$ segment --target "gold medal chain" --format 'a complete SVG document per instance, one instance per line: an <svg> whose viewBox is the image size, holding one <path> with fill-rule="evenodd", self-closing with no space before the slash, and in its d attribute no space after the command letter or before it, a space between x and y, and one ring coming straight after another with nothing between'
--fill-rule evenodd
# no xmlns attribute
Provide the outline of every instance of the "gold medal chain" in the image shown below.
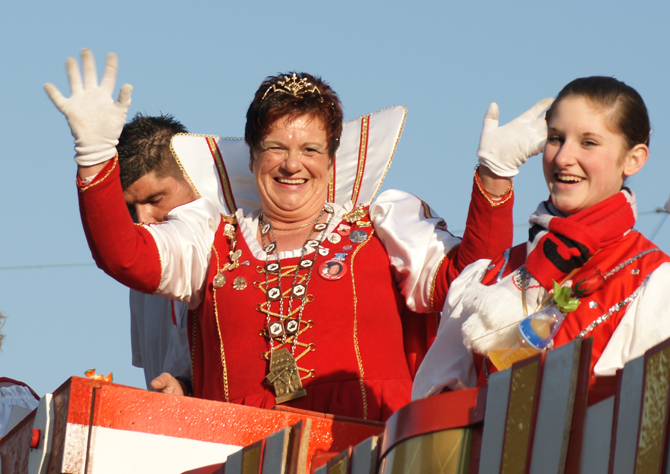
<svg viewBox="0 0 670 474"><path fill-rule="evenodd" d="M283 327L283 322L291 316L291 311L293 299L293 289L297 283L301 264L305 258L307 244L315 230L312 229L301 249L300 259L293 275L293 280L290 290L287 315L284 317L283 308L284 293L281 288L281 283L282 271L276 237L270 221L264 223L264 213L259 214L259 226L269 225L269 231L265 233L261 231L261 243L264 249L274 242L274 253L278 265L277 276L277 283L278 287L282 293L279 299L279 319ZM268 296L267 301L266 328L268 332L271 353L274 349L274 339L269 332L271 307L271 302ZM306 293L312 274L314 265L318 252L315 247L312 262L309 268L305 281L305 291ZM303 312L307 299L307 295L305 294L298 309L298 327L300 327ZM319 234L319 246L323 241L333 213L329 213L328 220L325 227ZM292 356L295 352L299 333L296 333L293 337L293 342L291 350ZM265 236L268 232L271 234L273 241L265 245ZM269 276L267 271L265 272L266 286L266 295L269 288ZM314 222L318 223L326 210L324 207ZM286 331L283 331L281 344L286 344ZM269 261L269 253L266 253L266 268Z"/></svg>

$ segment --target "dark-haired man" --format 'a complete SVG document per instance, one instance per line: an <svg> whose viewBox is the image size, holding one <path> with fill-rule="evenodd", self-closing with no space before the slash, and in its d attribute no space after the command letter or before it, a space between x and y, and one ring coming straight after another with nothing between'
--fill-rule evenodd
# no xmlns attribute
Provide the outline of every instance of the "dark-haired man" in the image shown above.
<svg viewBox="0 0 670 474"><path fill-rule="evenodd" d="M137 114L123 129L117 146L122 188L127 205L134 221L140 223L156 223L162 221L166 213L176 207L196 199L196 193L187 182L181 169L171 153L170 140L175 134L187 132L186 128L170 115L148 116ZM155 295L149 295L131 289L130 294L132 362L134 366L144 368L147 388L164 389L161 382L151 382L165 371L182 380L190 379L190 359L186 326L187 310L186 304Z"/></svg>

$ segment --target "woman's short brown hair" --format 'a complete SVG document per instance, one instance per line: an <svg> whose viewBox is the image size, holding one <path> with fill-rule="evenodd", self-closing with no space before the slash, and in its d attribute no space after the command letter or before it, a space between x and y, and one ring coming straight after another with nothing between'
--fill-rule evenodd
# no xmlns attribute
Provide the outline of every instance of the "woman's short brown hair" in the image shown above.
<svg viewBox="0 0 670 474"><path fill-rule="evenodd" d="M321 119L325 127L329 157L331 162L339 145L339 141L342 131L343 114L341 104L337 95L327 83L320 78L303 72L290 72L285 74L267 77L257 90L247 112L247 119L245 129L245 141L249 147L253 161L253 151L259 147L262 140L269 132L272 125L282 118L292 119L305 115L310 115Z"/></svg>

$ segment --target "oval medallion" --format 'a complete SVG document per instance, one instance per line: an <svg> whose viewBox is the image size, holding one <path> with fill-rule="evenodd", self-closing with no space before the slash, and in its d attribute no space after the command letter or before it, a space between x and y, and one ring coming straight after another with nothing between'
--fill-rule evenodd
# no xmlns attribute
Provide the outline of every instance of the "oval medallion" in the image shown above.
<svg viewBox="0 0 670 474"><path fill-rule="evenodd" d="M213 281L213 286L216 288L220 288L224 286L226 282L226 276L220 273L217 273L214 278Z"/></svg>
<svg viewBox="0 0 670 474"><path fill-rule="evenodd" d="M330 281L337 280L341 279L347 272L347 266L343 261L333 259L328 261L321 265L319 272L319 275L323 278Z"/></svg>

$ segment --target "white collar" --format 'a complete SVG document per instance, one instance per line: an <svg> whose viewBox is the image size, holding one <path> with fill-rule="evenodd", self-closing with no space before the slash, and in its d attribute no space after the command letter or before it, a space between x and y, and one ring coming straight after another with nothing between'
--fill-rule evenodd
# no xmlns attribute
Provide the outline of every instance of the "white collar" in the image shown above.
<svg viewBox="0 0 670 474"><path fill-rule="evenodd" d="M253 256L257 259L265 261L266 257L266 253L259 244L257 238L258 220L261 210L257 209L245 215L243 209L238 209L235 215L239 224L240 230ZM330 203L335 211L326 231L326 235L332 233L337 225L342 221L344 215L354 209L351 201L342 205L335 203ZM291 251L279 251L279 259L293 258L301 256L302 248L298 248ZM308 254L316 250L307 246L305 254ZM275 258L270 255L270 259Z"/></svg>

